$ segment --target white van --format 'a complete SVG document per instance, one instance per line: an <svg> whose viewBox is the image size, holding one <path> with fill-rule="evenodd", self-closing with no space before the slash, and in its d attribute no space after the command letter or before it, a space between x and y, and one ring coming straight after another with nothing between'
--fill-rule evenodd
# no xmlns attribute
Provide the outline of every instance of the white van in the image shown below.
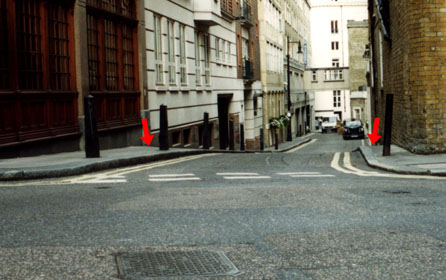
<svg viewBox="0 0 446 280"><path fill-rule="evenodd" d="M332 116L323 117L322 122L322 133L326 133L329 131L336 131L338 122L339 120L339 116L335 115L330 115Z"/></svg>

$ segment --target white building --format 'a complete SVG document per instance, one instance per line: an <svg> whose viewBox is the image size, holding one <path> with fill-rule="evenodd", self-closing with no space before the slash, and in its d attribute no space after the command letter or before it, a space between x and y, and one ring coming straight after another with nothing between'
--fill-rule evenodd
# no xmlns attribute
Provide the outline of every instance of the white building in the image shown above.
<svg viewBox="0 0 446 280"><path fill-rule="evenodd" d="M303 136L306 132L306 127L311 127L312 120L314 117L314 92L306 90L304 83L304 72L306 67L310 67L312 63L311 32L311 10L310 1L306 0L282 0L284 9L285 34L284 35L284 83L286 104L288 105L287 94L288 87L287 72L287 55L289 52L290 58L290 96L291 102L290 111L292 115L291 122L291 132L292 136Z"/></svg>
<svg viewBox="0 0 446 280"><path fill-rule="evenodd" d="M367 0L312 0L311 5L311 23L312 51L313 55L311 68L305 73L306 77L305 81L307 89L312 89L315 94L315 114L316 118L329 115L338 114L342 120L351 118L349 71L349 42L347 25L349 20L362 21L368 19Z"/></svg>
<svg viewBox="0 0 446 280"><path fill-rule="evenodd" d="M149 112L145 115L149 118L151 133L159 134L159 110L161 103L168 106L169 141L171 146L200 146L202 142L203 114L208 111L212 129L211 136L211 146L218 148L227 148L229 141L228 129L229 119L233 119L237 132L238 124L244 122L244 112L243 108L244 88L243 79L237 79L237 72L236 21L232 15L233 6L231 0L211 1L199 1L164 0L150 1L145 0L145 11L148 88L146 92L148 96ZM157 137L153 140L156 145Z"/></svg>

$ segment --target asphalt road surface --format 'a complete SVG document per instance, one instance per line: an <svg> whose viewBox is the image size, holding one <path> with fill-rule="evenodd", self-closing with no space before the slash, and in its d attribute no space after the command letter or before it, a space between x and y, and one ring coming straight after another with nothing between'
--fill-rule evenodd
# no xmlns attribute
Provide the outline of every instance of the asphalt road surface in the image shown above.
<svg viewBox="0 0 446 280"><path fill-rule="evenodd" d="M223 252L239 271L235 275L216 277L220 279L446 279L446 180L433 177L396 175L367 167L356 148L364 143L360 140L342 141L342 136L334 134L315 134L311 142L287 153L263 154L213 154L188 157L61 179L0 184L0 279L116 279L118 272L115 255L124 252L163 252L214 251ZM183 279L180 277L166 277L161 279Z"/></svg>

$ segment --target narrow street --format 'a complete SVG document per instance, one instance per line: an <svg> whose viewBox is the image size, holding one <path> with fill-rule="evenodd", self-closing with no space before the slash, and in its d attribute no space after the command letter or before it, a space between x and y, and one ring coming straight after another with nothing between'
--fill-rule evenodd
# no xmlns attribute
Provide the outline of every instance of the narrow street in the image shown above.
<svg viewBox="0 0 446 280"><path fill-rule="evenodd" d="M355 148L363 144L362 140L343 141L340 135L315 133L311 142L287 153L239 154L205 154L74 177L42 181L0 183L0 279L116 279L117 271L114 254L121 252L152 250L173 250L186 251L195 249L223 251L239 272L234 276L226 276L230 279L396 279L446 279L446 203L445 180L435 177L397 175L369 168Z"/></svg>

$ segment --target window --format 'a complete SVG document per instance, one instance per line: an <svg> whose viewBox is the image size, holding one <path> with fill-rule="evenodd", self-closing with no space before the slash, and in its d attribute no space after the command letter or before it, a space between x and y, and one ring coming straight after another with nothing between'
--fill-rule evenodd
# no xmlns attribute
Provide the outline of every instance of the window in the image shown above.
<svg viewBox="0 0 446 280"><path fill-rule="evenodd" d="M226 12L230 14L234 13L233 12L233 5L232 1L234 0L221 0L221 8Z"/></svg>
<svg viewBox="0 0 446 280"><path fill-rule="evenodd" d="M332 20L331 23L331 33L335 34L338 33L338 21L336 20Z"/></svg>
<svg viewBox="0 0 446 280"><path fill-rule="evenodd" d="M157 15L154 16L155 44L155 67L156 83L162 84L164 80L163 77L162 46L162 40L161 17Z"/></svg>
<svg viewBox="0 0 446 280"><path fill-rule="evenodd" d="M210 52L209 35L205 35L203 36L204 56L204 67L205 79L205 83L208 87L210 84Z"/></svg>
<svg viewBox="0 0 446 280"><path fill-rule="evenodd" d="M186 49L185 30L185 25L181 24L179 24L179 40L180 60L180 83L183 84L187 84L186 57Z"/></svg>
<svg viewBox="0 0 446 280"><path fill-rule="evenodd" d="M341 107L341 94L340 90L334 90L333 93L333 107Z"/></svg>
<svg viewBox="0 0 446 280"><path fill-rule="evenodd" d="M226 41L224 40L222 40L222 46L221 50L222 54L221 58L222 56L222 61L224 61L225 63L226 59L226 52L225 54L226 46Z"/></svg>
<svg viewBox="0 0 446 280"><path fill-rule="evenodd" d="M313 70L312 73L312 81L317 81L317 71Z"/></svg>
<svg viewBox="0 0 446 280"><path fill-rule="evenodd" d="M332 67L337 67L338 69L339 65L339 59L332 59Z"/></svg>
<svg viewBox="0 0 446 280"><path fill-rule="evenodd" d="M226 54L226 58L229 65L231 62L231 43L229 42L227 42Z"/></svg>
<svg viewBox="0 0 446 280"><path fill-rule="evenodd" d="M132 125L140 122L139 98L138 83L137 66L138 59L136 41L138 23L135 17L135 10L134 1L119 1L119 5L114 1L87 0L87 35L89 84L90 92L95 98L96 112L98 123L98 129L102 129ZM160 18L155 15L155 31L155 35L160 35L155 40L155 59L161 59ZM161 74L159 67L157 75Z"/></svg>
<svg viewBox="0 0 446 280"><path fill-rule="evenodd" d="M341 69L334 69L332 70L325 70L325 81L342 81L343 79L343 70Z"/></svg>
<svg viewBox="0 0 446 280"><path fill-rule="evenodd" d="M339 48L339 42L337 41L333 41L332 40L331 45L332 50L338 50Z"/></svg>
<svg viewBox="0 0 446 280"><path fill-rule="evenodd" d="M73 39L73 4L56 1L30 0L0 0L0 141L0 145L23 141L52 137L59 135L75 133L79 130L77 124L77 94L75 90L75 77Z"/></svg>
<svg viewBox="0 0 446 280"><path fill-rule="evenodd" d="M199 33L195 31L195 69L196 69L195 73L196 81L196 85L201 85L201 65L200 46L200 35Z"/></svg>
<svg viewBox="0 0 446 280"><path fill-rule="evenodd" d="M174 84L176 83L176 79L175 58L175 47L174 26L174 22L172 21L168 21L168 35L168 72L169 82L170 84Z"/></svg>
<svg viewBox="0 0 446 280"><path fill-rule="evenodd" d="M215 38L215 54L216 60L220 60L220 40L219 38Z"/></svg>

